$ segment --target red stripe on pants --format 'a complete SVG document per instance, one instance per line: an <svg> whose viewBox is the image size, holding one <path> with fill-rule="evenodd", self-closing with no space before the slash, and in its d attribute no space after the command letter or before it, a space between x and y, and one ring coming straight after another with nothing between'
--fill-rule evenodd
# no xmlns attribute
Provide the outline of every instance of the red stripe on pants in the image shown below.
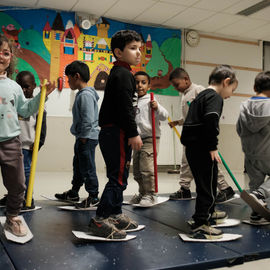
<svg viewBox="0 0 270 270"><path fill-rule="evenodd" d="M125 140L124 142L125 135L124 131L120 129L120 167L118 179L119 184L122 185L123 183L123 176L125 165L126 156L125 149Z"/></svg>

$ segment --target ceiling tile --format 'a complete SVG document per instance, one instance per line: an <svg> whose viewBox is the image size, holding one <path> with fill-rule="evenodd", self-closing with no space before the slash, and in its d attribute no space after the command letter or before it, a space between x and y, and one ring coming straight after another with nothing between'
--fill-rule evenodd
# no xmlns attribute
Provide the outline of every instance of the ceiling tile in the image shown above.
<svg viewBox="0 0 270 270"><path fill-rule="evenodd" d="M268 8L265 8L247 17L250 17L248 18L262 19L270 21L270 7L266 7Z"/></svg>
<svg viewBox="0 0 270 270"><path fill-rule="evenodd" d="M1 0L0 5L1 6L11 6L28 7L34 7L36 4L38 0Z"/></svg>
<svg viewBox="0 0 270 270"><path fill-rule="evenodd" d="M241 11L254 5L259 2L261 2L261 0L242 0L232 6L222 11L225 13L234 14L236 14Z"/></svg>
<svg viewBox="0 0 270 270"><path fill-rule="evenodd" d="M187 6L191 6L195 3L199 1L200 0L161 0L160 2L170 3L182 5Z"/></svg>
<svg viewBox="0 0 270 270"><path fill-rule="evenodd" d="M72 8L75 4L78 1L76 0L43 0L39 0L37 4L38 7L45 8L56 9L68 11L72 9Z"/></svg>
<svg viewBox="0 0 270 270"><path fill-rule="evenodd" d="M104 15L107 17L117 18L122 19L132 20L142 13L147 9L156 3L155 1L151 0L135 0L137 1L131 0L120 0L114 4L110 9L106 11Z"/></svg>
<svg viewBox="0 0 270 270"><path fill-rule="evenodd" d="M202 0L193 5L193 7L207 9L207 10L220 11L225 9L229 7L238 2L240 1L238 0L222 0L224 1L218 0Z"/></svg>
<svg viewBox="0 0 270 270"><path fill-rule="evenodd" d="M104 15L104 13L118 1L119 0L79 0L77 4L74 6L72 10L74 11L83 12L99 16Z"/></svg>
<svg viewBox="0 0 270 270"><path fill-rule="evenodd" d="M170 19L164 23L165 25L174 27L183 28L187 28L198 23L203 20L209 17L214 15L214 12L210 11L193 8L189 8L174 17Z"/></svg>
<svg viewBox="0 0 270 270"><path fill-rule="evenodd" d="M258 27L262 26L267 23L266 22L262 20L251 19L237 15L237 17L241 17L241 20L238 21L234 23L216 31L216 33L219 33L231 35L239 35L242 33L244 33L252 30L257 28Z"/></svg>
<svg viewBox="0 0 270 270"><path fill-rule="evenodd" d="M240 20L241 18L237 17L239 16L234 16L229 14L225 14L219 13L220 14L216 14L205 20L198 23L199 24L192 25L193 30L194 29L203 31L208 32L212 32Z"/></svg>
<svg viewBox="0 0 270 270"><path fill-rule="evenodd" d="M263 39L264 36L269 36L270 38L270 27L269 23L268 23L264 25L252 30L248 31L245 33L243 33L243 35L251 37L258 39Z"/></svg>
<svg viewBox="0 0 270 270"><path fill-rule="evenodd" d="M147 9L141 14L137 17L136 16L135 21L148 22L150 23L161 24L165 21L174 16L180 12L188 8L185 6L176 5L164 3L158 3L153 6Z"/></svg>

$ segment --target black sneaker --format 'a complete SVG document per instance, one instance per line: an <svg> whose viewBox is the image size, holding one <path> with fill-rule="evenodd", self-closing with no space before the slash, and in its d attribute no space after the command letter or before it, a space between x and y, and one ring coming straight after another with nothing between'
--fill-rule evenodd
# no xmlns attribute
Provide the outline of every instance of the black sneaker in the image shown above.
<svg viewBox="0 0 270 270"><path fill-rule="evenodd" d="M195 228L193 227L190 234L188 235L192 238L197 239L218 239L222 238L223 234L224 233L220 230L204 224Z"/></svg>
<svg viewBox="0 0 270 270"><path fill-rule="evenodd" d="M90 221L89 226L89 233L92 235L105 238L112 239L123 239L126 237L126 233L125 231L121 231L119 230L107 219L98 220L94 218L93 217Z"/></svg>
<svg viewBox="0 0 270 270"><path fill-rule="evenodd" d="M180 187L182 188L174 193L170 194L169 198L171 199L169 200L176 200L191 199L192 197L191 198L191 193L189 189L187 189Z"/></svg>
<svg viewBox="0 0 270 270"><path fill-rule="evenodd" d="M109 222L115 225L115 227L119 230L132 230L137 228L138 227L138 223L127 216L128 215L123 214L119 214L121 215L114 216L110 216L109 218Z"/></svg>
<svg viewBox="0 0 270 270"><path fill-rule="evenodd" d="M78 192L71 190L67 190L69 191L64 192L60 194L60 193L55 194L55 197L59 200L65 201L69 201L74 202L79 201L79 196Z"/></svg>
<svg viewBox="0 0 270 270"><path fill-rule="evenodd" d="M79 203L75 203L75 207L79 209L83 209L93 207L98 205L99 201L100 200L96 197L92 197L90 196L84 200L83 201Z"/></svg>
<svg viewBox="0 0 270 270"><path fill-rule="evenodd" d="M30 207L26 206L26 202L24 199L23 206L20 211L23 212L29 211L30 210L35 209L34 199L32 199L31 204L31 206Z"/></svg>
<svg viewBox="0 0 270 270"><path fill-rule="evenodd" d="M229 187L224 190L222 190L217 194L216 201L217 204L225 203L226 202L234 197L235 193L232 188L233 187Z"/></svg>
<svg viewBox="0 0 270 270"><path fill-rule="evenodd" d="M5 196L1 199L0 200L0 206L6 206L7 199L7 195L3 195Z"/></svg>
<svg viewBox="0 0 270 270"><path fill-rule="evenodd" d="M249 194L257 200L255 201L257 201L263 206L267 206L267 205L265 201L265 197L258 191L254 191Z"/></svg>

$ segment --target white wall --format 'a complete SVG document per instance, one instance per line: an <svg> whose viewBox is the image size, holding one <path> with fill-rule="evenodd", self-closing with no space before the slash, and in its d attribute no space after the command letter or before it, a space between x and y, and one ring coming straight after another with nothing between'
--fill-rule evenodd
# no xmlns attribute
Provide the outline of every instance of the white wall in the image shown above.
<svg viewBox="0 0 270 270"><path fill-rule="evenodd" d="M193 48L186 45L184 50L186 63L184 66L189 73L193 82L207 86L208 77L213 68L212 64L228 64L239 67L236 70L239 83L236 93L245 94L253 94L253 84L255 76L262 67L262 44L255 45L248 43L233 42L232 40L220 40L209 38L204 38L202 35L199 45ZM60 93L56 91L52 93L47 102L48 120L48 135L44 147L40 152L37 167L39 171L62 170L60 171L72 170L72 163L74 139L69 130L72 121L70 108L74 99L74 93L69 89L65 89ZM243 166L243 155L241 149L240 141L235 131L235 125L239 112L239 107L241 102L248 97L234 96L224 102L223 114L221 120L221 129L219 149L232 170L242 170ZM174 150L176 155L176 163L179 164L182 148L176 135L174 145L173 132L164 121L161 125L162 133L158 159L158 165L165 165L174 164ZM157 100L166 108L173 119L179 119L181 115L180 108L181 97L162 96L156 95ZM96 158L97 170L104 170L105 166L99 148L97 148ZM101 103L104 92L98 91Z"/></svg>

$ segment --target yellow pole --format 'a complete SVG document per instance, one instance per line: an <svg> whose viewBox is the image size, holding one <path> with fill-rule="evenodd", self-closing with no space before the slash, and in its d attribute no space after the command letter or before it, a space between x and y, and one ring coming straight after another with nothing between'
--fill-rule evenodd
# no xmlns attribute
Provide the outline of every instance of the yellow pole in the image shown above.
<svg viewBox="0 0 270 270"><path fill-rule="evenodd" d="M30 172L28 189L27 191L26 206L29 207L31 206L33 190L34 181L36 169L36 165L38 152L39 146L41 129L43 116L45 100L46 96L46 88L47 80L45 79L42 86L41 92L39 109L36 127L35 138L33 150L31 168Z"/></svg>
<svg viewBox="0 0 270 270"><path fill-rule="evenodd" d="M175 125L173 128L179 139L180 139L180 134L176 128ZM170 117L168 117L168 121L171 122L172 122L172 121Z"/></svg>

